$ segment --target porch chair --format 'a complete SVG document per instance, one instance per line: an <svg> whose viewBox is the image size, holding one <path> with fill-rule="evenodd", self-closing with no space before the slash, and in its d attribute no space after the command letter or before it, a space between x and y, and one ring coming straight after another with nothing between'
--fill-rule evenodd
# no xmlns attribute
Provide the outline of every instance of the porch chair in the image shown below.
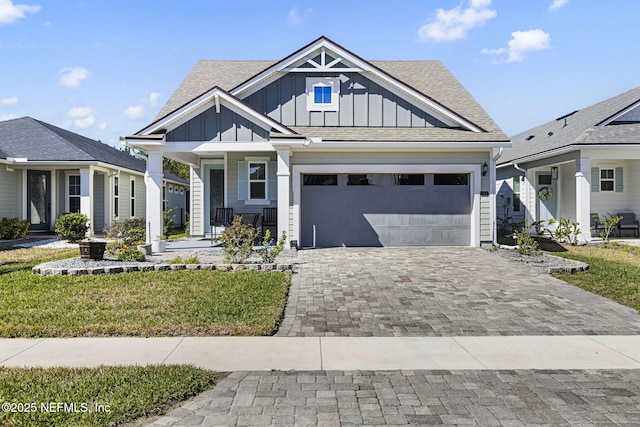
<svg viewBox="0 0 640 427"><path fill-rule="evenodd" d="M261 227L261 236L264 236L264 229L268 227L277 227L277 208L263 208L262 220ZM277 239L277 236L271 236L274 237Z"/></svg>
<svg viewBox="0 0 640 427"><path fill-rule="evenodd" d="M601 229L602 230L604 231L604 227L603 224L595 220L600 218L598 213L591 213L590 216L590 230L594 230L597 235Z"/></svg>
<svg viewBox="0 0 640 427"><path fill-rule="evenodd" d="M215 232L215 240L217 240L217 227L228 226L232 223L233 219L233 208L215 208L215 214L210 220L210 226L212 227L211 238L211 242L213 245L214 237Z"/></svg>
<svg viewBox="0 0 640 427"><path fill-rule="evenodd" d="M618 237L621 237L622 230L634 230L634 237L640 237L640 225L633 212L625 212L623 213L617 213L616 216L622 216L622 220L618 224Z"/></svg>

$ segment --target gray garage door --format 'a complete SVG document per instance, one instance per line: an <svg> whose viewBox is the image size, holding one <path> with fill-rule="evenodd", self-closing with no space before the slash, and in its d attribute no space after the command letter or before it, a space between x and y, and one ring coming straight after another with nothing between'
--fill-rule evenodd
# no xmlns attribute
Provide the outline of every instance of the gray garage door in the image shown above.
<svg viewBox="0 0 640 427"><path fill-rule="evenodd" d="M354 246L470 245L471 199L468 174L308 174L302 176L301 203L301 245L307 247L314 245L319 247Z"/></svg>

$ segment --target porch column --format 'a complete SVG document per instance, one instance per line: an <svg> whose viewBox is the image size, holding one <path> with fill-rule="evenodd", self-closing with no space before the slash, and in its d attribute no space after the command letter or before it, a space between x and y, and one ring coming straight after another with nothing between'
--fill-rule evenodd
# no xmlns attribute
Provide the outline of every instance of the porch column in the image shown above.
<svg viewBox="0 0 640 427"><path fill-rule="evenodd" d="M278 207L278 217L277 219L278 227L276 239L279 239L283 231L286 232L286 238L285 247L289 246L290 237L289 222L290 180L290 153L288 149L277 150L277 173L278 199L277 203Z"/></svg>
<svg viewBox="0 0 640 427"><path fill-rule="evenodd" d="M576 172L575 176L576 190L576 220L580 225L581 234L579 237L579 241L588 243L591 239L590 224L590 216L591 210L590 205L591 185L590 181L591 177L590 172L591 158L581 157L576 160Z"/></svg>
<svg viewBox="0 0 640 427"><path fill-rule="evenodd" d="M80 169L80 213L86 215L89 220L89 229L87 232L87 237L94 236L94 226L93 203L92 204L93 196L93 169L89 167Z"/></svg>
<svg viewBox="0 0 640 427"><path fill-rule="evenodd" d="M162 152L158 150L147 150L147 157L145 177L146 191L146 242L149 243L154 240L158 240L159 236L163 233L162 189L163 183L162 160Z"/></svg>

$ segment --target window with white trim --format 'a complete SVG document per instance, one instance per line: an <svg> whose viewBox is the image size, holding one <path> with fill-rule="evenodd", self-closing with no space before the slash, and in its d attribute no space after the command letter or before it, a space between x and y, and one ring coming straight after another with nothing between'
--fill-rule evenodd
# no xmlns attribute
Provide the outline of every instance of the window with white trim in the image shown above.
<svg viewBox="0 0 640 427"><path fill-rule="evenodd" d="M68 212L73 213L80 212L80 177L79 175L68 175Z"/></svg>
<svg viewBox="0 0 640 427"><path fill-rule="evenodd" d="M136 202L135 204L136 186L136 182L134 177L132 177L130 181L130 215L132 218L135 217L135 208Z"/></svg>
<svg viewBox="0 0 640 427"><path fill-rule="evenodd" d="M307 111L339 111L340 80L338 78L316 77L310 77L306 79L307 103Z"/></svg>
<svg viewBox="0 0 640 427"><path fill-rule="evenodd" d="M521 204L521 200L520 196L521 188L520 176L514 176L513 179L513 211L515 212L519 212L520 210Z"/></svg>
<svg viewBox="0 0 640 427"><path fill-rule="evenodd" d="M165 210L166 212L168 203L167 202L167 191L166 186L163 186L162 193L162 208L164 212Z"/></svg>
<svg viewBox="0 0 640 427"><path fill-rule="evenodd" d="M615 189L615 173L614 169L600 169L600 191L604 192L607 191L613 192Z"/></svg>
<svg viewBox="0 0 640 427"><path fill-rule="evenodd" d="M119 179L117 176L113 178L113 214L114 218L118 218L119 216Z"/></svg>
<svg viewBox="0 0 640 427"><path fill-rule="evenodd" d="M267 162L249 162L249 200L266 200L267 192Z"/></svg>

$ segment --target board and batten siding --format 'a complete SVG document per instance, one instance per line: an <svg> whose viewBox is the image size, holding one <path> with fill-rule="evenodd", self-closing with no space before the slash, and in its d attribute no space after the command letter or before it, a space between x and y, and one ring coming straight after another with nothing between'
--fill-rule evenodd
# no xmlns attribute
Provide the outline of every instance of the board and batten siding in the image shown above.
<svg viewBox="0 0 640 427"><path fill-rule="evenodd" d="M374 82L358 73L307 73L302 72L287 74L243 100L251 106L287 126L331 126L354 127L446 127L446 125L410 103ZM307 111L306 81L307 77L327 77L340 79L339 111Z"/></svg>
<svg viewBox="0 0 640 427"><path fill-rule="evenodd" d="M221 105L219 114L214 107L210 108L173 130L167 133L166 139L168 141L266 141L269 137L269 131L258 126L240 115Z"/></svg>
<svg viewBox="0 0 640 427"><path fill-rule="evenodd" d="M0 182L3 182L0 186L0 218L6 217L9 218L20 218L22 214L20 204L22 188L22 171L18 169L14 169L13 171L7 171L5 166L3 164L0 168Z"/></svg>

